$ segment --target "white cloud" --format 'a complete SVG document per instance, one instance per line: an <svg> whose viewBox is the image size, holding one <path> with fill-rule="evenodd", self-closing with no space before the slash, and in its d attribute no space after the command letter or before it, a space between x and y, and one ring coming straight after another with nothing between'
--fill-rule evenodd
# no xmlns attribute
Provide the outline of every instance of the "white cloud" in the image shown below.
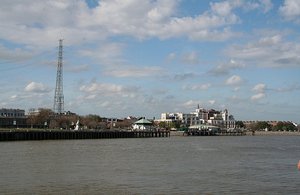
<svg viewBox="0 0 300 195"><path fill-rule="evenodd" d="M298 22L300 21L299 19L300 13L300 1L298 0L285 0L284 3L279 9L280 14L288 20L294 20Z"/></svg>
<svg viewBox="0 0 300 195"><path fill-rule="evenodd" d="M239 18L233 11L247 3L240 1L229 1L210 3L210 8L193 16L178 16L178 10L181 2L177 0L142 1L138 0L125 1L121 0L103 0L98 2L97 6L90 9L84 1L68 0L62 1L58 0L46 1L27 1L26 5L22 0L13 1L7 0L3 0L0 9L0 21L2 21L0 29L0 36L2 39L23 44L32 49L48 48L56 45L58 39L62 37L66 40L66 44L74 45L89 42L101 41L109 37L117 35L126 35L141 39L156 37L162 39L181 37L186 37L193 40L223 41L236 35L236 33L231 31L230 26L240 22ZM260 0L259 6L264 6L266 10L270 9L272 3L268 0Z"/></svg>
<svg viewBox="0 0 300 195"><path fill-rule="evenodd" d="M261 99L265 98L266 94L265 95L266 88L266 84L260 83L256 85L252 88L252 92L253 91L257 94L254 94L251 98L251 100L256 101L260 100Z"/></svg>
<svg viewBox="0 0 300 195"><path fill-rule="evenodd" d="M272 4L271 0L260 0L255 2L245 1L243 5L244 10L249 11L253 10L257 10L258 9L263 11L263 13L266 13L273 8L273 2Z"/></svg>
<svg viewBox="0 0 300 195"><path fill-rule="evenodd" d="M262 83L255 85L252 89L252 91L259 93L264 93L266 89L266 85Z"/></svg>
<svg viewBox="0 0 300 195"><path fill-rule="evenodd" d="M266 94L265 96L265 93L260 93L253 95L251 98L251 100L256 101L261 100L261 99L265 98Z"/></svg>
<svg viewBox="0 0 300 195"><path fill-rule="evenodd" d="M117 77L142 77L155 76L159 75L162 71L163 70L159 67L125 67L119 68L121 67L114 69L107 69L104 73L105 75Z"/></svg>
<svg viewBox="0 0 300 195"><path fill-rule="evenodd" d="M197 53L198 52L192 51L194 52L191 52L184 54L182 58L182 62L188 64L193 64L191 65L195 64L198 64L199 62L199 57Z"/></svg>
<svg viewBox="0 0 300 195"><path fill-rule="evenodd" d="M241 77L237 75L234 75L232 76L225 81L226 84L229 85L238 85L242 83L242 78Z"/></svg>
<svg viewBox="0 0 300 195"><path fill-rule="evenodd" d="M95 96L90 96L95 94L101 96L112 96L119 95L123 97L129 97L133 98L136 97L139 92L139 88L135 87L129 87L115 84L107 83L98 83L94 82L87 85L83 85L79 88L82 92L86 93L86 97L91 98L89 97L95 98Z"/></svg>
<svg viewBox="0 0 300 195"><path fill-rule="evenodd" d="M32 57L33 56L32 53L21 48L11 49L8 48L0 44L0 59L3 60L8 60L8 63L11 60L15 61L20 60L26 60Z"/></svg>
<svg viewBox="0 0 300 195"><path fill-rule="evenodd" d="M291 67L295 67L299 66L300 59L299 55L300 49L300 44L297 42L293 42L285 41L280 33L275 35L267 36L263 37L256 41L251 41L250 43L243 45L233 45L226 49L225 54L236 59L243 61L248 64L265 67L285 67L289 66Z"/></svg>
<svg viewBox="0 0 300 195"><path fill-rule="evenodd" d="M93 59L97 60L98 63L105 66L113 66L118 65L124 61L122 58L124 45L125 44L115 43L111 42L113 43L101 43L99 47L88 49L84 49L79 51L79 54L84 57L89 57Z"/></svg>
<svg viewBox="0 0 300 195"><path fill-rule="evenodd" d="M27 92L42 93L47 93L51 91L47 86L41 83L31 82L25 87L24 91L25 90Z"/></svg>
<svg viewBox="0 0 300 195"><path fill-rule="evenodd" d="M261 3L263 7L265 13L272 9L273 8L273 4L271 0L260 0Z"/></svg>
<svg viewBox="0 0 300 195"><path fill-rule="evenodd" d="M201 101L194 100L190 100L188 101L187 101L183 103L183 107L187 108L188 109L194 108L199 104L201 104Z"/></svg>
<svg viewBox="0 0 300 195"><path fill-rule="evenodd" d="M216 102L216 100L209 100L209 102L208 100L209 104L214 105Z"/></svg>
<svg viewBox="0 0 300 195"><path fill-rule="evenodd" d="M212 12L217 14L221 16L227 16L231 14L232 6L229 1L224 1L222 2L210 3L212 11Z"/></svg>
<svg viewBox="0 0 300 195"><path fill-rule="evenodd" d="M209 73L210 73L217 76L220 75L225 75L229 74L231 70L235 70L244 68L245 66L246 65L242 63L232 59L227 63L225 63L217 66L210 70Z"/></svg>
<svg viewBox="0 0 300 195"><path fill-rule="evenodd" d="M170 61L168 62L175 60L176 58L176 53L170 53L167 57L167 61Z"/></svg>
<svg viewBox="0 0 300 195"><path fill-rule="evenodd" d="M236 87L234 87L233 91L239 91L240 89L240 87L238 86Z"/></svg>
<svg viewBox="0 0 300 195"><path fill-rule="evenodd" d="M89 65L85 64L84 65L72 66L65 66L65 70L71 72L77 73L85 71L88 71L89 69Z"/></svg>
<svg viewBox="0 0 300 195"><path fill-rule="evenodd" d="M162 39L178 37L186 37L196 40L210 40L214 41L227 39L235 35L230 30L230 26L237 23L239 19L231 10L237 7L230 4L225 7L216 3L211 4L211 8L204 12L193 17L189 16L184 17L176 16L180 1L173 0L153 1L149 0L147 1L133 0L129 1L117 0L105 0L99 1L98 6L90 9L84 1L68 0L62 1L58 0L48 1L28 1L25 3L19 0L13 1L7 0L3 0L0 9L0 21L2 21L0 29L0 35L1 39L22 44L33 49L47 48L55 46L58 39L62 37L66 40L66 44L72 45L89 42L100 41L116 35L126 35L141 39L152 37L157 37Z"/></svg>
<svg viewBox="0 0 300 195"><path fill-rule="evenodd" d="M190 72L188 73L177 74L174 76L174 80L178 81L182 81L188 79L194 78L197 77L197 74Z"/></svg>
<svg viewBox="0 0 300 195"><path fill-rule="evenodd" d="M278 50L280 45L279 43L281 39L281 35L273 35L275 36L268 37L264 37L259 40L256 42L251 41L253 42L247 44L243 46L234 45L229 48L226 52L228 54L233 57L239 58L242 59L254 59L272 56L272 54Z"/></svg>
<svg viewBox="0 0 300 195"><path fill-rule="evenodd" d="M210 86L211 88L211 84L209 83L204 83L206 84L191 85L187 85L182 88L185 90L205 90L209 89Z"/></svg>
<svg viewBox="0 0 300 195"><path fill-rule="evenodd" d="M274 90L277 92L289 92L300 91L300 85L298 84L292 84L294 85L286 86L281 88L273 89Z"/></svg>

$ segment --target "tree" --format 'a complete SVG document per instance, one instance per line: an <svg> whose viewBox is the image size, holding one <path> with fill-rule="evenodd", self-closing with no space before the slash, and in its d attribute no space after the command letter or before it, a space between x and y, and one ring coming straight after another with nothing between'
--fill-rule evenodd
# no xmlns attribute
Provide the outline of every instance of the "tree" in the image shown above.
<svg viewBox="0 0 300 195"><path fill-rule="evenodd" d="M80 118L80 123L89 129L96 129L101 126L103 126L103 124L101 122L101 117L97 115L93 115L91 114Z"/></svg>
<svg viewBox="0 0 300 195"><path fill-rule="evenodd" d="M28 116L27 123L31 125L31 128L36 127L41 128L45 127L45 123L48 126L50 122L51 118L54 114L52 110L51 109L41 108L37 114L32 114Z"/></svg>
<svg viewBox="0 0 300 195"><path fill-rule="evenodd" d="M127 129L132 127L133 121L129 119L124 119L124 120L117 122L115 126L117 128Z"/></svg>
<svg viewBox="0 0 300 195"><path fill-rule="evenodd" d="M241 121L236 121L236 126L239 128L245 128L245 124Z"/></svg>
<svg viewBox="0 0 300 195"><path fill-rule="evenodd" d="M268 130L268 131L272 130L272 126L268 123L265 121L260 121L262 122L257 122L257 129L260 130Z"/></svg>
<svg viewBox="0 0 300 195"><path fill-rule="evenodd" d="M251 130L259 131L260 130L268 130L268 131L272 130L272 126L268 123L265 121L261 121L254 123L249 126Z"/></svg>
<svg viewBox="0 0 300 195"><path fill-rule="evenodd" d="M162 121L160 122L159 122L158 126L162 128L167 128L167 123L163 121Z"/></svg>
<svg viewBox="0 0 300 195"><path fill-rule="evenodd" d="M280 122L282 121L278 122L274 127L274 130L277 131L296 131L297 129L297 127L292 124L294 123L288 122Z"/></svg>

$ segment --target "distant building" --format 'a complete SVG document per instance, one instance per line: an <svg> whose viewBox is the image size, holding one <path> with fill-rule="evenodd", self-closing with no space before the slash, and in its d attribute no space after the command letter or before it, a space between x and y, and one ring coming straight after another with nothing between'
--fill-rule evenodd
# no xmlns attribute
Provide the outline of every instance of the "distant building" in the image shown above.
<svg viewBox="0 0 300 195"><path fill-rule="evenodd" d="M27 118L25 115L25 110L19 109L11 109L3 108L1 109L0 110L0 127L5 128L14 128L22 127L26 126L26 122Z"/></svg>
<svg viewBox="0 0 300 195"><path fill-rule="evenodd" d="M152 124L153 123L146 119L141 119L137 121L136 121L133 126L133 130L151 130L153 126Z"/></svg>
<svg viewBox="0 0 300 195"><path fill-rule="evenodd" d="M227 128L235 128L235 120L233 116L229 114L228 110L226 109L223 111L217 111L213 109L207 110L199 107L199 104L197 108L194 112L188 113L180 113L182 112L174 113L162 113L161 115L161 119L156 120L155 122L158 123L160 122L171 123L175 122L188 127L189 126L204 124L212 125Z"/></svg>

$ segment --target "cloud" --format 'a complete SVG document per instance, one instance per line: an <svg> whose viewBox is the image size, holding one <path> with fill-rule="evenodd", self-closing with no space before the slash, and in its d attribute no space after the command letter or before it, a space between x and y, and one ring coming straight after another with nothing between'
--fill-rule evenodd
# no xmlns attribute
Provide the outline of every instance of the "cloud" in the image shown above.
<svg viewBox="0 0 300 195"><path fill-rule="evenodd" d="M246 66L243 63L239 62L238 62L235 60L231 59L228 63L225 63L217 66L210 70L209 73L216 76L228 75L229 74L231 70L235 70L244 68Z"/></svg>
<svg viewBox="0 0 300 195"><path fill-rule="evenodd" d="M41 83L31 82L25 87L24 91L28 92L41 93L47 93L51 91L50 88L43 84Z"/></svg>
<svg viewBox="0 0 300 195"><path fill-rule="evenodd" d="M247 44L243 46L234 45L229 48L226 52L229 56L235 57L239 59L254 59L272 56L273 52L278 52L278 47L280 44L281 39L281 35L273 35L275 36L268 37L264 37L255 42L252 42Z"/></svg>
<svg viewBox="0 0 300 195"><path fill-rule="evenodd" d="M91 59L97 60L97 63L106 66L115 66L121 64L119 63L124 63L124 60L122 59L123 55L123 50L125 46L124 44L118 43L113 42L109 43L106 42L101 44L95 48L87 49L83 49L79 51L79 55L86 57L93 58Z"/></svg>
<svg viewBox="0 0 300 195"><path fill-rule="evenodd" d="M272 4L271 0L261 0L254 2L249 2L251 1L244 2L244 4L242 6L244 10L249 11L255 10L259 9L263 11L263 13L267 13L269 11L273 8L273 2Z"/></svg>
<svg viewBox="0 0 300 195"><path fill-rule="evenodd" d="M208 88L212 86L211 85L210 83L206 83L204 84L192 85L188 85L183 87L184 90L194 90L192 91L197 90L205 90L210 89Z"/></svg>
<svg viewBox="0 0 300 195"><path fill-rule="evenodd" d="M264 10L264 14L265 13L272 9L273 7L273 2L272 4L271 0L260 0L261 3Z"/></svg>
<svg viewBox="0 0 300 195"><path fill-rule="evenodd" d="M266 85L262 83L255 85L252 89L252 91L259 93L264 93L266 89Z"/></svg>
<svg viewBox="0 0 300 195"><path fill-rule="evenodd" d="M257 101L262 99L265 98L266 94L265 96L265 93L260 93L253 95L251 98L252 101Z"/></svg>
<svg viewBox="0 0 300 195"><path fill-rule="evenodd" d="M197 53L193 51L193 52L188 53L184 54L182 58L182 62L186 64L193 64L191 65L198 64L199 62L199 58Z"/></svg>
<svg viewBox="0 0 300 195"><path fill-rule="evenodd" d="M287 92L300 91L300 85L298 84L292 84L294 85L286 86L281 88L273 89L274 91L279 92Z"/></svg>
<svg viewBox="0 0 300 195"><path fill-rule="evenodd" d="M245 62L247 64L252 64L257 66L266 67L299 67L299 63L300 59L298 55L300 51L300 44L297 42L291 42L283 40L283 35L279 34L274 34L276 35L265 36L255 41L252 41L244 45L232 45L226 49L225 54L229 57Z"/></svg>
<svg viewBox="0 0 300 195"><path fill-rule="evenodd" d="M216 100L210 100L207 102L211 105L214 105L216 102Z"/></svg>
<svg viewBox="0 0 300 195"><path fill-rule="evenodd" d="M276 59L273 61L274 63L280 65L280 66L284 66L288 64L292 65L299 64L300 64L300 57L298 56L290 56L288 57L284 57Z"/></svg>
<svg viewBox="0 0 300 195"><path fill-rule="evenodd" d="M234 75L232 76L225 81L226 84L229 85L238 85L242 83L242 78L240 76Z"/></svg>
<svg viewBox="0 0 300 195"><path fill-rule="evenodd" d="M183 81L184 80L193 78L197 76L197 74L193 73L183 73L181 74L176 74L174 77L175 80L178 81Z"/></svg>
<svg viewBox="0 0 300 195"><path fill-rule="evenodd" d="M170 53L167 57L167 61L170 62L176 59L176 53Z"/></svg>
<svg viewBox="0 0 300 195"><path fill-rule="evenodd" d="M210 8L202 13L198 13L194 17L188 16L183 17L179 16L177 8L180 6L180 1L175 0L153 1L149 0L147 1L133 0L129 1L117 0L103 0L96 4L93 8L89 7L85 1L66 0L64 1L57 0L49 1L29 1L25 4L19 0L16 1L4 0L0 9L0 19L2 22L0 28L0 37L4 40L22 44L33 49L49 48L55 46L58 39L62 37L66 39L67 44L73 45L104 40L108 37L113 37L117 35L131 36L138 39L142 39L154 37L162 39L181 37L185 37L195 40L210 40L212 41L230 39L234 34L228 27L239 22L239 18L231 11L237 7L230 4L225 8L215 3L210 4Z"/></svg>
<svg viewBox="0 0 300 195"><path fill-rule="evenodd" d="M136 97L139 92L139 88L135 87L132 86L132 87L114 84L108 83L98 83L94 82L89 84L80 86L79 90L85 93L88 99L95 98L98 96L96 95L103 96L114 96L118 95L124 97L129 97L133 98Z"/></svg>
<svg viewBox="0 0 300 195"><path fill-rule="evenodd" d="M299 18L300 14L300 1L298 0L285 0L284 3L279 9L280 14L286 19L288 20L292 20L298 22L300 22Z"/></svg>
<svg viewBox="0 0 300 195"><path fill-rule="evenodd" d="M10 62L12 61L10 60L17 61L30 59L33 56L31 52L28 51L21 48L17 48L13 49L8 48L1 44L0 45L0 58L2 62L4 60Z"/></svg>
<svg viewBox="0 0 300 195"><path fill-rule="evenodd" d="M89 65L85 64L84 65L72 66L65 66L65 70L71 72L77 73L87 71L89 70Z"/></svg>
<svg viewBox="0 0 300 195"><path fill-rule="evenodd" d="M220 2L210 3L211 8L212 12L217 14L218 15L222 16L226 16L230 15L232 10L233 6L229 1L223 1L225 2Z"/></svg>
<svg viewBox="0 0 300 195"><path fill-rule="evenodd" d="M202 101L194 100L191 100L187 101L183 103L183 107L188 109L195 108L196 108L197 105L202 103L200 102Z"/></svg>
<svg viewBox="0 0 300 195"><path fill-rule="evenodd" d="M252 95L251 98L252 101L257 101L262 99L265 98L266 94L265 92L266 90L266 84L262 83L260 83L256 85L252 88L253 89L251 90L257 94Z"/></svg>
<svg viewBox="0 0 300 195"><path fill-rule="evenodd" d="M159 67L155 67L153 66L151 67L124 67L113 69L109 69L105 70L104 74L109 76L120 77L142 77L155 76L159 75L162 71L163 70Z"/></svg>

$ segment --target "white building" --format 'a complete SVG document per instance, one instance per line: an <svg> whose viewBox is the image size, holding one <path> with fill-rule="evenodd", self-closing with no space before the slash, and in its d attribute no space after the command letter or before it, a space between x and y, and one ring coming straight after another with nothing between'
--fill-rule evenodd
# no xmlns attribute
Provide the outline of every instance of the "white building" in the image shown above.
<svg viewBox="0 0 300 195"><path fill-rule="evenodd" d="M133 130L151 130L153 126L152 124L153 123L148 120L144 119L141 119L137 121L133 124Z"/></svg>
<svg viewBox="0 0 300 195"><path fill-rule="evenodd" d="M198 108L193 112L187 114L179 112L180 113L162 113L161 115L161 119L155 121L158 122L164 122L169 123L178 122L186 126L188 126L204 124L212 125L227 128L235 128L235 121L233 116L229 114L228 110L226 109L223 111L218 111L211 109L212 110L207 110L199 107L199 105L198 104Z"/></svg>

